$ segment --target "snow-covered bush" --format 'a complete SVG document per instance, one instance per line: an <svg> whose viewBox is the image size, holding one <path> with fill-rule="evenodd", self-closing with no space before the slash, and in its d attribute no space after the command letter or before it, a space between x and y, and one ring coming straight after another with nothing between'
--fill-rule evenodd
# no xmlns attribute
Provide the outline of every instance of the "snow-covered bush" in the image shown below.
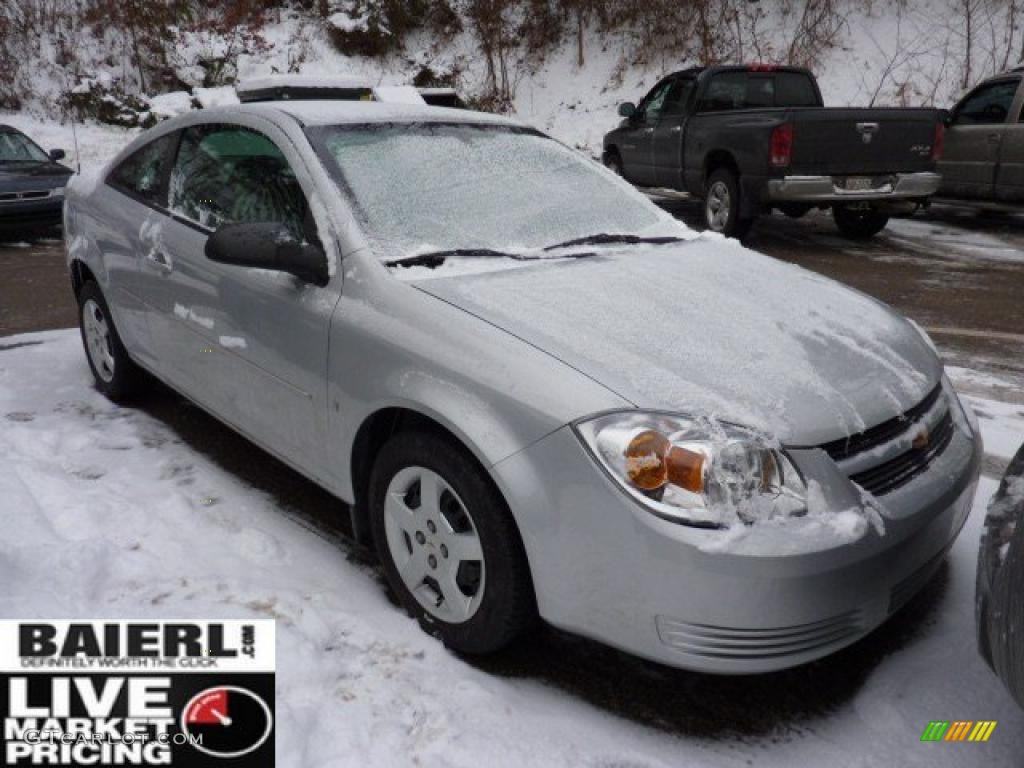
<svg viewBox="0 0 1024 768"><path fill-rule="evenodd" d="M448 0L344 0L332 3L327 7L326 30L329 38L338 51L347 55L379 57L401 49L408 35L421 29L440 37L450 36L461 31L461 19Z"/></svg>

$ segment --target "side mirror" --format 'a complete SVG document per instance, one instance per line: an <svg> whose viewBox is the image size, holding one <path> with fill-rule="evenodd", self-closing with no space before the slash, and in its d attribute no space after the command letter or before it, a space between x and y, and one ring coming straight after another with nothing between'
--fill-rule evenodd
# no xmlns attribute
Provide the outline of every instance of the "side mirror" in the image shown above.
<svg viewBox="0 0 1024 768"><path fill-rule="evenodd" d="M625 118L632 118L636 113L636 106L631 102L626 102L619 105L618 110L618 115Z"/></svg>
<svg viewBox="0 0 1024 768"><path fill-rule="evenodd" d="M55 162L64 159L66 156L66 152L62 149L53 149L48 152L50 160Z"/></svg>
<svg viewBox="0 0 1024 768"><path fill-rule="evenodd" d="M287 227L279 223L238 223L221 225L208 239L205 248L205 254L211 261L233 265L259 268L290 273L307 282L320 286L326 285L329 280L326 255L320 243L300 242Z"/></svg>

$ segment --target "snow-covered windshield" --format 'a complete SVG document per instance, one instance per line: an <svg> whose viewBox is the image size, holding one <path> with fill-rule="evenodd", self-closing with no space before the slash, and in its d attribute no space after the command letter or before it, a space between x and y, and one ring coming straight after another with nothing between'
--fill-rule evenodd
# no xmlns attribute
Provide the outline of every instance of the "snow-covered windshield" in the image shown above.
<svg viewBox="0 0 1024 768"><path fill-rule="evenodd" d="M635 195L592 161L555 141L527 129L481 124L385 124L331 126L309 130L328 168L349 195L384 260L449 249L487 249L507 252L534 249L600 233L641 233L663 221L659 209L639 195Z"/></svg>
<svg viewBox="0 0 1024 768"><path fill-rule="evenodd" d="M35 162L47 162L49 158L47 153L22 134L14 131L0 131L0 163Z"/></svg>

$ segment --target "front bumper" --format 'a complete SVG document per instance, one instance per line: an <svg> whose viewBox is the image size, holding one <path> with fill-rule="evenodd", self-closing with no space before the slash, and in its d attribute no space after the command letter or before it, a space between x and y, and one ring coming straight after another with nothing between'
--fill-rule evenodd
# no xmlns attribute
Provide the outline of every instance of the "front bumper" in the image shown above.
<svg viewBox="0 0 1024 768"><path fill-rule="evenodd" d="M58 226L62 223L63 196L11 202L0 201L0 231L6 232L47 229Z"/></svg>
<svg viewBox="0 0 1024 768"><path fill-rule="evenodd" d="M871 175L872 187L868 189L848 189L844 187L847 177L843 176L789 176L779 179L771 179L768 183L768 202L824 203L890 200L903 200L924 199L936 194L941 184L941 175L931 172Z"/></svg>
<svg viewBox="0 0 1024 768"><path fill-rule="evenodd" d="M706 551L700 547L722 533L688 527L660 519L633 501L598 469L570 428L565 428L493 467L494 474L516 517L530 561L540 613L550 624L667 665L709 672L735 674L770 672L823 657L867 634L912 597L934 572L964 523L973 500L980 465L981 445L958 430L949 446L922 475L882 499L886 507L884 536L870 528L857 542L804 554L766 556ZM790 451L802 472L820 483L831 509L847 509L860 503L860 493L822 450Z"/></svg>

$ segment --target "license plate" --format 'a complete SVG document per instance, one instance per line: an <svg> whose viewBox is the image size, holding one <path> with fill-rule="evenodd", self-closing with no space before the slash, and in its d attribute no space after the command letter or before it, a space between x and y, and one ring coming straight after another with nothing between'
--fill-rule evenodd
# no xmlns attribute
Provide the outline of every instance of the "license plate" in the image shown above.
<svg viewBox="0 0 1024 768"><path fill-rule="evenodd" d="M874 183L872 178L868 177L847 177L844 184L844 189L848 191L868 191L874 189Z"/></svg>

